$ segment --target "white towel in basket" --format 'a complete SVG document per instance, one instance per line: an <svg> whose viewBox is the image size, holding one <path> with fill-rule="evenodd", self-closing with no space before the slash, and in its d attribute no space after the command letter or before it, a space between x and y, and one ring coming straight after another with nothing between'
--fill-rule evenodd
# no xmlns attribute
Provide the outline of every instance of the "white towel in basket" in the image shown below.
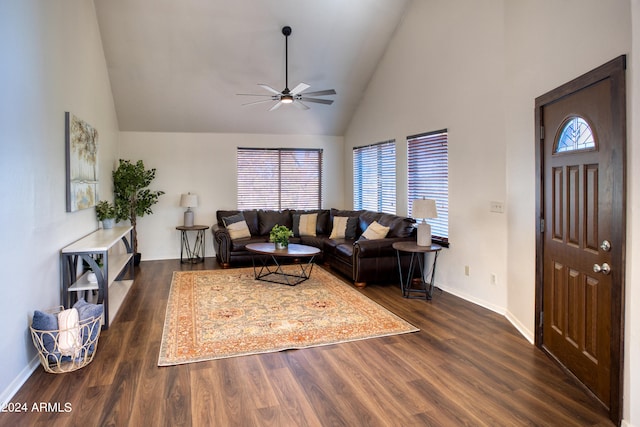
<svg viewBox="0 0 640 427"><path fill-rule="evenodd" d="M82 343L80 334L79 319L79 314L77 308L73 308L61 311L58 315L59 332L58 341L59 352L64 356L70 356L74 358L78 357L82 348Z"/></svg>

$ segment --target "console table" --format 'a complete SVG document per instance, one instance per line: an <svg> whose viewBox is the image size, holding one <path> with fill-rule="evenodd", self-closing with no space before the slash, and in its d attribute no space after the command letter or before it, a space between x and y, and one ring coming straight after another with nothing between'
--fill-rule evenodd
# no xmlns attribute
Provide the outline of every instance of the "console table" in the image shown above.
<svg viewBox="0 0 640 427"><path fill-rule="evenodd" d="M133 228L129 226L120 226L110 229L100 229L69 245L61 250L61 274L63 307L70 308L76 300L72 297L72 293L91 291L98 291L97 304L104 304L104 322L103 329L107 329L121 305L133 282L134 275L133 252L132 244L133 238ZM82 259L91 269L78 275L78 263ZM116 253L114 246L121 242L124 247L124 253ZM87 276L92 270L95 274L97 279L95 283L89 281ZM128 269L130 280L122 280ZM103 266L99 266L96 259L97 256L101 258Z"/></svg>
<svg viewBox="0 0 640 427"><path fill-rule="evenodd" d="M433 244L429 246L420 246L412 241L393 242L392 248L396 249L397 255L401 289L402 287L403 297L408 298L420 298L420 296L413 296L412 293L423 294L425 299L431 300L434 286L434 281L438 254L442 247L438 245ZM400 252L407 252L411 254L410 264L405 281L403 278L402 267L400 257ZM414 273L414 268L417 266L420 270L420 276L423 289L418 289L412 288L412 280ZM425 263L423 263L423 259L427 254L433 252L434 254L433 262L429 274L425 274ZM417 263L414 261L417 257Z"/></svg>

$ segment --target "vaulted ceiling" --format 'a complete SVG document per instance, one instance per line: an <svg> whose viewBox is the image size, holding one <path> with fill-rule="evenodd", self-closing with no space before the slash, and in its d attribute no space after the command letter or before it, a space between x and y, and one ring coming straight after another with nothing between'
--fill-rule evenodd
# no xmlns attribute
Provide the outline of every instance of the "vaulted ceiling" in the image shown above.
<svg viewBox="0 0 640 427"><path fill-rule="evenodd" d="M403 16L408 0L94 0L120 129L124 131L343 135L386 48ZM291 89L302 81L310 86L308 92L335 88L337 95L322 97L336 101L331 105L309 103L310 110L301 110L289 104L270 112L271 102L242 106L247 103L265 98L236 95L240 93L269 94L256 84L266 84L280 91L285 88L285 38L280 30L287 25L293 29L289 40L289 85Z"/></svg>

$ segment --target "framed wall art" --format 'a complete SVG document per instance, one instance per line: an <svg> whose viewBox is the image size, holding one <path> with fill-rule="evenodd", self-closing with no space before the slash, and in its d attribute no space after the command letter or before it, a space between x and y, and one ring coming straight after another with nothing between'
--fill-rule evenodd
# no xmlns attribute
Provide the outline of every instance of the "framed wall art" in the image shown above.
<svg viewBox="0 0 640 427"><path fill-rule="evenodd" d="M71 113L65 112L66 181L66 202L67 212L73 212L95 206L98 198L98 133L96 129Z"/></svg>

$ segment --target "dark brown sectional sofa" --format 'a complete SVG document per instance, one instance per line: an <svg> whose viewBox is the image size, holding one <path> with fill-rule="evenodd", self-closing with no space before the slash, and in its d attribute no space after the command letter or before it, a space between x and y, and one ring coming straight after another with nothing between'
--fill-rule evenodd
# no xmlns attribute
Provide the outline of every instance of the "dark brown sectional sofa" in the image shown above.
<svg viewBox="0 0 640 427"><path fill-rule="evenodd" d="M271 228L277 224L286 226L293 230L294 219L298 215L317 213L316 236L297 236L291 238L290 243L299 243L316 247L322 250L321 255L315 258L315 262L323 262L352 280L356 286L363 287L368 283L379 282L390 282L397 283L399 279L397 253L392 247L393 242L416 240L415 219L365 210L359 211L328 209L319 210L285 210L281 211L265 210L220 210L216 212L217 222L212 228L214 239L214 246L218 263L225 268L233 266L251 264L252 254L245 249L246 244L268 241ZM223 220L241 212L252 236L232 240ZM355 218L349 223L355 223L355 236L334 239L330 238L334 217L344 217ZM384 226L388 226L389 230L385 238L372 240L363 239L362 233L375 221ZM404 271L409 265L409 257L403 254L401 261Z"/></svg>

